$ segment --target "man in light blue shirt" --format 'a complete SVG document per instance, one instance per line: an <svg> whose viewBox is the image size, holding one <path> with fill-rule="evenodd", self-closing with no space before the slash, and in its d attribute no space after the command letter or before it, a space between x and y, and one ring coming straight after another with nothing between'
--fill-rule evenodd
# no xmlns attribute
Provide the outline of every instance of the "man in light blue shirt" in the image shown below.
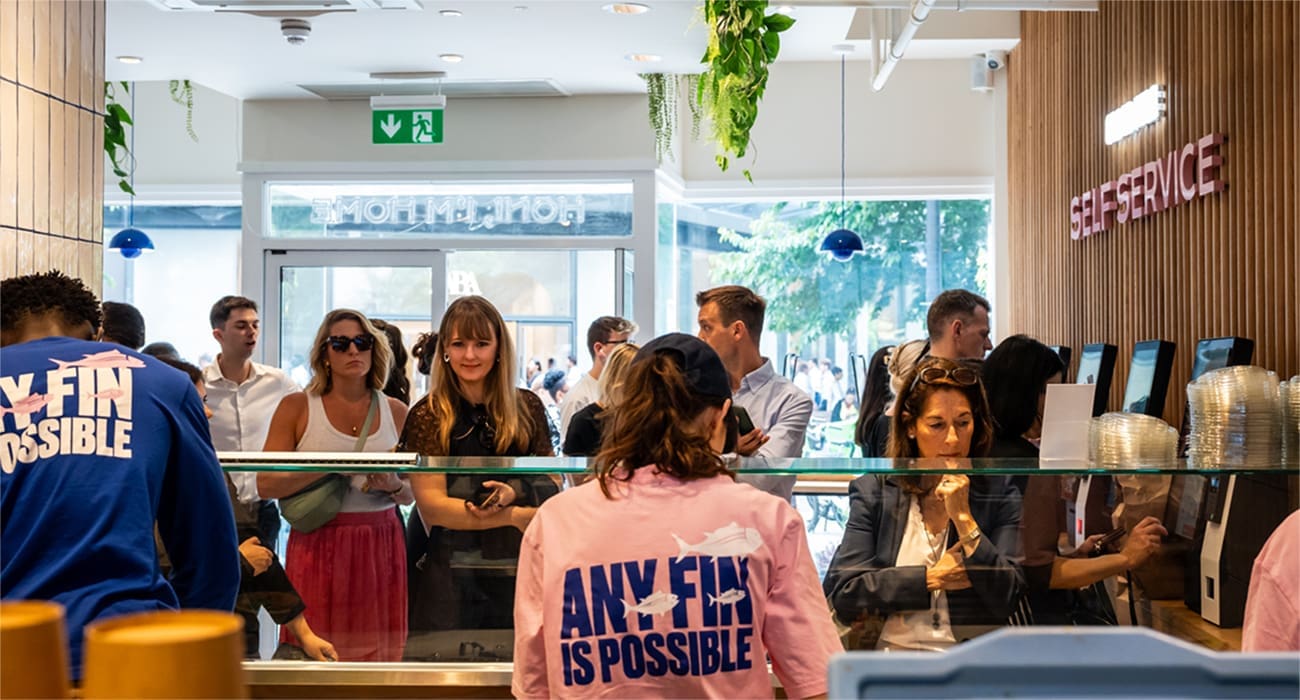
<svg viewBox="0 0 1300 700"><path fill-rule="evenodd" d="M812 399L789 380L775 372L769 359L761 356L759 344L767 303L749 288L731 285L704 290L697 294L699 336L718 353L731 379L734 405L747 411L755 427L752 431L739 437L735 451L740 455L774 458L797 458L802 456L805 435L813 409ZM742 475L740 480L788 500L792 498L795 476Z"/></svg>

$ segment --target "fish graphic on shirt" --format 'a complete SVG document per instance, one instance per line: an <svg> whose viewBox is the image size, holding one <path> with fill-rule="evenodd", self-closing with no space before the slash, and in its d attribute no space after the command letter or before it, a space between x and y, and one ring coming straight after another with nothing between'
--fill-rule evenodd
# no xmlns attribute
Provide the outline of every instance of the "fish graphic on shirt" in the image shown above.
<svg viewBox="0 0 1300 700"><path fill-rule="evenodd" d="M115 349L93 354L85 354L82 359L74 361L66 361L53 358L48 358L61 369L81 367L86 368L144 368L145 364L138 358L126 355Z"/></svg>
<svg viewBox="0 0 1300 700"><path fill-rule="evenodd" d="M43 409L49 402L49 394L32 394L15 402L11 408L0 406L0 417L7 413L29 415Z"/></svg>
<svg viewBox="0 0 1300 700"><path fill-rule="evenodd" d="M747 597L745 591L741 589L736 589L732 588L715 597L711 594L707 595L710 605L729 605L737 603L743 600Z"/></svg>
<svg viewBox="0 0 1300 700"><path fill-rule="evenodd" d="M111 388L95 393L85 393L84 396L89 399L98 399L115 400L125 396L125 392L119 388Z"/></svg>
<svg viewBox="0 0 1300 700"><path fill-rule="evenodd" d="M638 603L634 603L630 601L624 601L625 615L630 615L634 612L647 615L660 615L673 609L679 603L678 595L660 591L656 591Z"/></svg>
<svg viewBox="0 0 1300 700"><path fill-rule="evenodd" d="M737 556L743 557L757 550L763 543L759 532L752 528L744 528L733 522L714 531L706 533L704 540L696 544L689 544L676 534L671 534L680 550L675 562L680 562L689 554L693 552L715 558Z"/></svg>

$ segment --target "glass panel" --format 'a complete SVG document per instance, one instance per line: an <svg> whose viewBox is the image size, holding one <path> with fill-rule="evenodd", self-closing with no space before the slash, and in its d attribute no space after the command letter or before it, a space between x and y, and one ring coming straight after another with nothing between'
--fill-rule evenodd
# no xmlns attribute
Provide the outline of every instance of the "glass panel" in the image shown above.
<svg viewBox="0 0 1300 700"><path fill-rule="evenodd" d="M575 262L573 252L565 250L536 250L532 251L460 251L447 253L448 302L465 295L481 295L488 299L506 318L527 317L567 317L573 313Z"/></svg>
<svg viewBox="0 0 1300 700"><path fill-rule="evenodd" d="M602 183L465 183L403 182L375 183L272 183L267 186L268 215L267 238L419 238L431 236L630 236L632 232L632 182Z"/></svg>

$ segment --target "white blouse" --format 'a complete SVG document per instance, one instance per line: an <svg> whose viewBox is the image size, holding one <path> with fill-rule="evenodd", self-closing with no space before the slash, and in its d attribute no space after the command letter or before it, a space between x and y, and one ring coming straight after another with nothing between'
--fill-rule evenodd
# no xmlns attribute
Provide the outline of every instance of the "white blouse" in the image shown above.
<svg viewBox="0 0 1300 700"><path fill-rule="evenodd" d="M890 615L885 622L877 644L877 649L922 650L942 651L956 644L950 620L947 594L942 590L931 592L931 605L929 609L901 612ZM927 531L918 498L914 495L910 497L909 515L895 566L932 566L944 555L948 534L948 527L939 533L932 534Z"/></svg>

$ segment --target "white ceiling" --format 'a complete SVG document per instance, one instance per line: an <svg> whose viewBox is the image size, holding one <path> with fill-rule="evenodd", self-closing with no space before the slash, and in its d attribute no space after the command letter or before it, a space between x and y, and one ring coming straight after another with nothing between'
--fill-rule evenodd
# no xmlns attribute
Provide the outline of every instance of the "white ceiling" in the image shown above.
<svg viewBox="0 0 1300 700"><path fill-rule="evenodd" d="M185 78L240 99L316 98L298 85L367 83L371 72L446 70L449 80L551 79L571 95L644 92L638 72L698 72L706 40L694 0L641 0L653 6L650 13L625 17L602 11L602 1L537 0L346 0L374 4L399 2L423 9L368 10L311 17L312 34L303 45L289 45L281 34L278 19L238 13L164 9L166 4L191 6L200 0L108 0L106 31L107 78L111 80L165 80ZM907 52L908 59L964 58L982 50L1011 48L1019 31L1016 13L992 12L965 13L935 12ZM797 24L782 36L781 61L837 60L830 45L844 42L854 7L800 7L792 12ZM664 58L658 63L634 63L625 59L628 53L655 53ZM464 55L462 64L446 64L437 57L444 52ZM145 62L128 66L113 59L121 55L141 56ZM868 44L858 40L855 60L865 60ZM461 17L442 17L441 9L460 9Z"/></svg>

